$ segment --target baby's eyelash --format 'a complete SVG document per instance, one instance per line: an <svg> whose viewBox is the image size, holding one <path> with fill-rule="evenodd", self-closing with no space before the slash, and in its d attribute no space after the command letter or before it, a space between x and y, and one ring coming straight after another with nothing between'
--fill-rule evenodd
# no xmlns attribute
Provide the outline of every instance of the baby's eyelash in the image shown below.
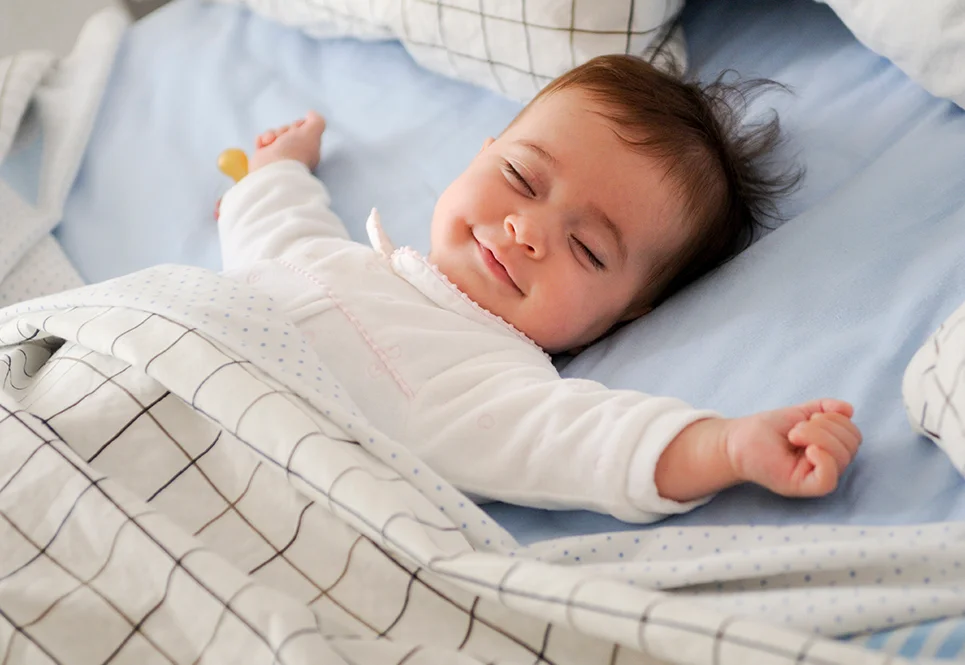
<svg viewBox="0 0 965 665"><path fill-rule="evenodd" d="M526 180L510 162L506 161L505 160L504 165L510 176L514 178L521 185L526 189L529 195L535 196L535 191Z"/></svg>
<svg viewBox="0 0 965 665"><path fill-rule="evenodd" d="M575 237L572 239L576 242L580 249L586 256L591 263L597 270L601 270L605 269L605 265L597 257L585 244Z"/></svg>

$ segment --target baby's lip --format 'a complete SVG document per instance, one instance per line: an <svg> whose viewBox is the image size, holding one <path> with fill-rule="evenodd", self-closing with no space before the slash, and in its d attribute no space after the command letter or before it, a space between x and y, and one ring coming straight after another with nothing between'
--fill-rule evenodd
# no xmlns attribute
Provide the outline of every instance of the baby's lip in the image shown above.
<svg viewBox="0 0 965 665"><path fill-rule="evenodd" d="M477 238L475 238L484 262L496 278L510 286L521 294L523 293L506 264L495 251L482 242Z"/></svg>

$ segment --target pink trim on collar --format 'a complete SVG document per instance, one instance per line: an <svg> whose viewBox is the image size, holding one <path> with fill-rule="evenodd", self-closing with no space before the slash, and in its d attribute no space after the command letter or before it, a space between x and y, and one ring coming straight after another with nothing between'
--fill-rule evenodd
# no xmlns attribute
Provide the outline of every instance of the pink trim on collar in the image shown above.
<svg viewBox="0 0 965 665"><path fill-rule="evenodd" d="M450 281L448 277L436 266L432 264L418 252L410 247L405 246L395 250L392 255L404 254L417 260L422 264L445 285L464 302L473 308L473 310L489 320L502 326L542 353L547 359L551 360L550 356L531 338L501 317L489 311L477 303Z"/></svg>

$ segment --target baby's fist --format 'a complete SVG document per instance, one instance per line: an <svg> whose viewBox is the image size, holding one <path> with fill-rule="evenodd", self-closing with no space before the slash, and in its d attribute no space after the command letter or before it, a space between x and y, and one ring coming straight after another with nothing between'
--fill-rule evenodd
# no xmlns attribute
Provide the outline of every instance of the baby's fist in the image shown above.
<svg viewBox="0 0 965 665"><path fill-rule="evenodd" d="M256 151L251 158L249 167L252 171L274 162L286 160L294 160L304 164L310 170L315 170L321 158L321 138L326 126L324 118L314 111L309 111L305 118L277 129L267 131L256 138Z"/></svg>
<svg viewBox="0 0 965 665"><path fill-rule="evenodd" d="M853 409L849 403L826 399L737 419L729 422L725 445L729 459L737 478L761 485L779 494L792 497L813 497L828 494L836 488L841 475L854 458L861 441L861 433L852 421Z"/></svg>

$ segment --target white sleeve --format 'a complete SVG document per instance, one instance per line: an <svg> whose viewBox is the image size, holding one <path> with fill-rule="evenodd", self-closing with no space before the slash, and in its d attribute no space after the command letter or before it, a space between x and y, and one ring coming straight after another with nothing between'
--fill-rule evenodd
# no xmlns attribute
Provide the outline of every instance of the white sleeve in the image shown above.
<svg viewBox="0 0 965 665"><path fill-rule="evenodd" d="M463 363L431 380L415 396L409 424L409 443L421 458L460 489L480 497L536 507L560 509L586 509L609 514L627 522L649 522L702 505L711 497L685 504L660 497L654 479L656 464L667 445L690 423L719 414L693 408L680 400L629 391L612 390L589 380L561 379L549 362L542 365L509 360L502 362L490 356Z"/></svg>
<svg viewBox="0 0 965 665"><path fill-rule="evenodd" d="M278 258L298 242L307 239L320 240L315 246L333 251L351 241L342 222L329 207L330 197L323 183L311 174L307 167L297 161L281 161L256 170L244 178L225 194L220 205L219 228L223 260L223 270L227 271L246 266L260 260Z"/></svg>

